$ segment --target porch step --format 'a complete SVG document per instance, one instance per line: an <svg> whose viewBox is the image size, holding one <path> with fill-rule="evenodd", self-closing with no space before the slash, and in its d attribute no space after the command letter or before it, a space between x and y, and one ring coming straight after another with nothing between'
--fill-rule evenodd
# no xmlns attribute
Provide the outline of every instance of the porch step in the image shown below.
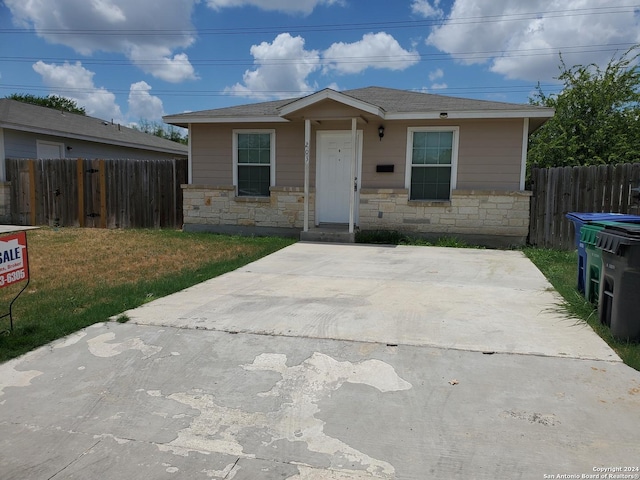
<svg viewBox="0 0 640 480"><path fill-rule="evenodd" d="M306 232L300 232L300 241L313 242L342 243L355 243L355 233L349 233L347 228L339 228L331 226L322 226L320 227L312 228Z"/></svg>

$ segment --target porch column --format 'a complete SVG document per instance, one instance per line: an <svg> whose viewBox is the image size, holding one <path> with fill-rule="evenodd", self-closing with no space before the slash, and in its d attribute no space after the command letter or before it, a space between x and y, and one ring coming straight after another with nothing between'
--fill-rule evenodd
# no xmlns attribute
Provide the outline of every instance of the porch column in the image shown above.
<svg viewBox="0 0 640 480"><path fill-rule="evenodd" d="M349 204L349 233L354 233L354 219L355 197L355 181L357 157L356 147L357 135L357 118L353 117L351 124L352 149L351 152L351 170Z"/></svg>
<svg viewBox="0 0 640 480"><path fill-rule="evenodd" d="M310 159L310 146L311 124L309 119L305 119L305 149L304 156L305 154L304 163L304 222L303 231L306 232L309 230L309 181Z"/></svg>

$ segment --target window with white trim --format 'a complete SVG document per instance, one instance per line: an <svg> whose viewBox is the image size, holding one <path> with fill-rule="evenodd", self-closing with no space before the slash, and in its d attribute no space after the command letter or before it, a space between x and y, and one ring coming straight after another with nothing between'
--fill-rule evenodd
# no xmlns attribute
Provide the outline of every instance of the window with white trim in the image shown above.
<svg viewBox="0 0 640 480"><path fill-rule="evenodd" d="M458 139L458 127L413 127L408 129L407 156L407 162L405 186L409 189L409 200L444 201L450 200L451 192L455 186L457 163Z"/></svg>
<svg viewBox="0 0 640 480"><path fill-rule="evenodd" d="M238 196L270 196L270 186L275 185L275 130L233 130L233 153L234 173L233 178Z"/></svg>

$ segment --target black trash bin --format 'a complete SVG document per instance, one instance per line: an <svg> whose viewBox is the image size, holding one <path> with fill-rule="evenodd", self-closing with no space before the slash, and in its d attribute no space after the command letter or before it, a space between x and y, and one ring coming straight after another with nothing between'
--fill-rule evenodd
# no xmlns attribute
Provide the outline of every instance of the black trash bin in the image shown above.
<svg viewBox="0 0 640 480"><path fill-rule="evenodd" d="M602 249L602 268L600 285L598 314L600 321L610 327L612 335L618 339L631 340L640 340L640 225L611 225L597 233L597 248Z"/></svg>

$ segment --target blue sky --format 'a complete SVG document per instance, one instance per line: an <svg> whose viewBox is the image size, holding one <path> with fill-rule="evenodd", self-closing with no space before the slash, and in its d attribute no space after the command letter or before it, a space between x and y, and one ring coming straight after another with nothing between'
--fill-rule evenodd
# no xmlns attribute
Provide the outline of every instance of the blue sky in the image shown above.
<svg viewBox="0 0 640 480"><path fill-rule="evenodd" d="M91 115L129 125L140 120L157 121L164 115L281 98L298 97L327 87L343 90L371 85L490 100L526 103L538 81L546 93L558 92L559 51L568 65L593 63L602 66L640 41L640 5L630 0L229 0L6 0L0 2L0 98L13 93L54 94L72 98Z"/></svg>

